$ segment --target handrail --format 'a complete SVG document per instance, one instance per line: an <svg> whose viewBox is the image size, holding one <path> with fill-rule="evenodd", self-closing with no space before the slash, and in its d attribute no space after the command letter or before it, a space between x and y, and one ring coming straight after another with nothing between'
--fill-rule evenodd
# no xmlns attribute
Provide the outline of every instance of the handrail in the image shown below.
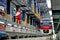
<svg viewBox="0 0 60 40"><path fill-rule="evenodd" d="M27 33L39 34L40 32L36 31L37 30L29 29L28 27L27 29L29 29L29 30L27 30ZM5 23L9 23L9 21L7 21L3 19L3 20ZM26 26L24 30L22 26L22 29L23 31L26 30ZM11 21L10 24L14 25ZM21 29L17 27L18 29ZM0 20L1 22L2 20ZM16 24L17 26L18 24ZM1 18L0 18L1 19ZM20 26L20 25L19 25ZM24 33L24 32L23 32ZM38 33L37 32L38 32Z"/></svg>

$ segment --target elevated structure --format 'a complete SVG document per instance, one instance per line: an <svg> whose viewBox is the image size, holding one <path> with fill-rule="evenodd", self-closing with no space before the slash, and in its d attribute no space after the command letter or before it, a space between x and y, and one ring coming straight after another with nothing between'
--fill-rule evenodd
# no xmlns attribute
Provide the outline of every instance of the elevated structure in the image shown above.
<svg viewBox="0 0 60 40"><path fill-rule="evenodd" d="M59 3L60 0L51 0L52 6L52 10L53 16L54 26L56 31L60 30L60 22L59 24L60 20L60 1Z"/></svg>

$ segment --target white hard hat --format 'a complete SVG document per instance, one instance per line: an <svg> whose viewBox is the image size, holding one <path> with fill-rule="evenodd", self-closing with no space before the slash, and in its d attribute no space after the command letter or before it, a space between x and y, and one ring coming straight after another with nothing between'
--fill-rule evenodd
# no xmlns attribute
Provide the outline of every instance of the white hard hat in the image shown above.
<svg viewBox="0 0 60 40"><path fill-rule="evenodd" d="M13 9L16 10L16 8Z"/></svg>

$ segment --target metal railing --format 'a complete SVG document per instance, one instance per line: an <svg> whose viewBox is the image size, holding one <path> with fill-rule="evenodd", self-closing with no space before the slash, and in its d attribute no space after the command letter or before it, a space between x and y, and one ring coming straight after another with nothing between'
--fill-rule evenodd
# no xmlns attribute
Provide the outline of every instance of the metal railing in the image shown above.
<svg viewBox="0 0 60 40"><path fill-rule="evenodd" d="M9 31L13 32L13 29L16 28L14 32L27 33L37 34L37 35L41 33L36 30L32 30L34 29L27 28L19 24L17 24L13 22L8 21L0 18L0 23L3 23L3 21L6 26L6 30L4 31ZM20 31L21 29L21 32Z"/></svg>

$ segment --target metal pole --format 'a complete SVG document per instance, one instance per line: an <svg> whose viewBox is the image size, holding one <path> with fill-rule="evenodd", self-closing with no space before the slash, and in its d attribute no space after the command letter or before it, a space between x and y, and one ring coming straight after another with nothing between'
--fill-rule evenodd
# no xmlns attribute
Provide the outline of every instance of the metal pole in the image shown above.
<svg viewBox="0 0 60 40"><path fill-rule="evenodd" d="M53 23L52 22L53 32L53 40L55 40L56 37L54 27Z"/></svg>
<svg viewBox="0 0 60 40"><path fill-rule="evenodd" d="M33 25L33 18L32 20L32 27Z"/></svg>

